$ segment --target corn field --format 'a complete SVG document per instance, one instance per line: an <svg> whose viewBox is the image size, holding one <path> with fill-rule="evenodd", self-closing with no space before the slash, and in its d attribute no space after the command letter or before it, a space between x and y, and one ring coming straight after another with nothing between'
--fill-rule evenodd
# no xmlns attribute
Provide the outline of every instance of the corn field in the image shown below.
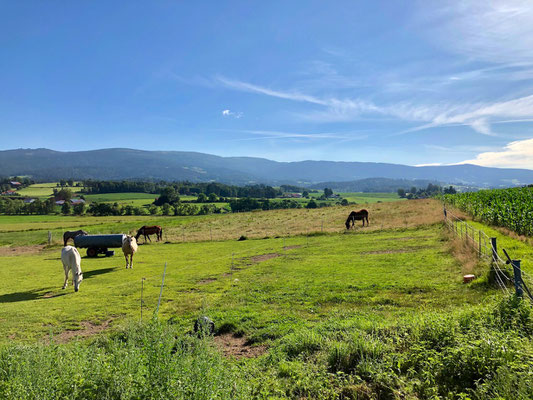
<svg viewBox="0 0 533 400"><path fill-rule="evenodd" d="M529 186L525 187L504 189L484 190L477 192L469 192L443 196L445 202L470 214L489 224L505 227L519 234L533 236L533 187Z"/></svg>

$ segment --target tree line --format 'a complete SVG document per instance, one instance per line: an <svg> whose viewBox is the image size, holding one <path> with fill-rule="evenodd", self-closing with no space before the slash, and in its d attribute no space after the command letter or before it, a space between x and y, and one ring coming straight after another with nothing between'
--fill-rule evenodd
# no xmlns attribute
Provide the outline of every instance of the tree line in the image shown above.
<svg viewBox="0 0 533 400"><path fill-rule="evenodd" d="M418 188L418 189L414 186L408 189L401 188L397 190L398 195L402 198L413 199L427 198L443 194L455 194L456 190L453 186L445 187L444 188L439 185L429 183L426 188Z"/></svg>

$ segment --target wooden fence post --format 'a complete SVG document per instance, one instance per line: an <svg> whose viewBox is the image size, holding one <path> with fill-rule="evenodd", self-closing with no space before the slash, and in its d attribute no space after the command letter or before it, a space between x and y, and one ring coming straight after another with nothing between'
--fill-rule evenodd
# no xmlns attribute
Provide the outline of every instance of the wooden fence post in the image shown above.
<svg viewBox="0 0 533 400"><path fill-rule="evenodd" d="M523 297L522 279L521 272L521 265L520 267L521 260L511 260L511 263L513 267L514 281L516 295L520 297Z"/></svg>
<svg viewBox="0 0 533 400"><path fill-rule="evenodd" d="M52 239L52 235L51 231L48 231L48 245L51 245Z"/></svg>

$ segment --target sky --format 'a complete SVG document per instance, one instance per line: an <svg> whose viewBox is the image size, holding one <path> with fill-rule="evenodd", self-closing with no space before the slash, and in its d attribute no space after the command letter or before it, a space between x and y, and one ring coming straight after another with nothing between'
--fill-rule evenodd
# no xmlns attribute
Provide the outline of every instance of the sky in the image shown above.
<svg viewBox="0 0 533 400"><path fill-rule="evenodd" d="M0 0L0 149L37 148L72 151L119 147L154 150L194 151L225 156L250 156L282 161L318 160L383 162L416 165L471 163L485 166L533 169L533 4L530 0L390 1L142 1L22 1Z"/></svg>

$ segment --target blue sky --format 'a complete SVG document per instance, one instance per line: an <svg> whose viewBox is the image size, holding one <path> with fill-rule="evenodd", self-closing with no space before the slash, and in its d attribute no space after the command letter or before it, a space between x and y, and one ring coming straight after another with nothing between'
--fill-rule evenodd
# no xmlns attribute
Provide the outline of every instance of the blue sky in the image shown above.
<svg viewBox="0 0 533 400"><path fill-rule="evenodd" d="M0 1L0 149L44 147L59 150L83 150L112 147L126 147L150 150L198 151L225 156L256 156L282 161L321 160L390 162L414 165L472 162L480 165L533 168L533 3L525 0L419 2L362 1L162 1L128 2Z"/></svg>

